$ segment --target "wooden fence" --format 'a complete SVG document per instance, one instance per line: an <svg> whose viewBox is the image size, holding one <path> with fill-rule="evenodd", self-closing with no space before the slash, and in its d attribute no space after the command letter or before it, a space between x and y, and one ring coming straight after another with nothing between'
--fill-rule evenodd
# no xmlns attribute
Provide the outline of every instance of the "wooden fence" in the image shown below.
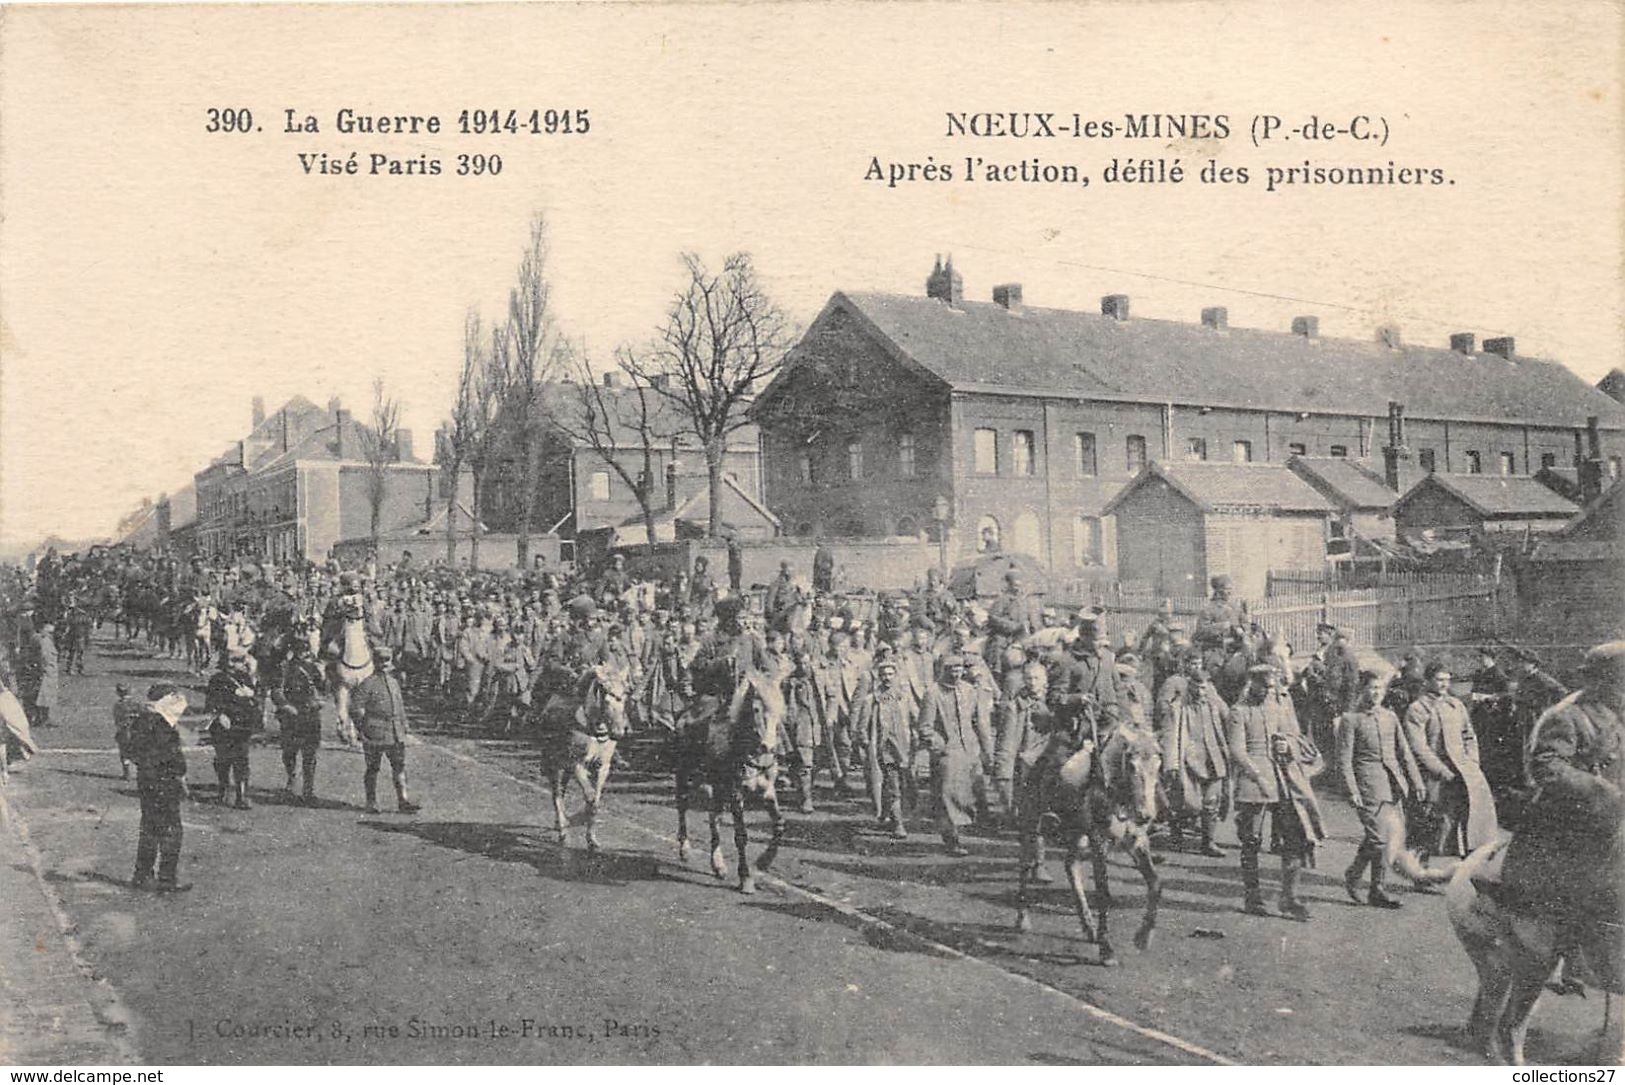
<svg viewBox="0 0 1625 1085"><path fill-rule="evenodd" d="M1390 574L1392 581L1362 588L1331 588L1271 577L1271 594L1262 599L1241 600L1249 618L1275 637L1283 638L1299 652L1307 652L1315 642L1315 627L1323 621L1348 630L1355 643L1379 649L1474 644L1502 637L1517 602L1510 583L1472 574ZM1081 593L1074 584L1057 583L1056 602L1069 607L1103 606L1114 637L1141 632L1167 604L1189 630L1207 600L1199 596L1156 597L1138 586L1097 582Z"/></svg>

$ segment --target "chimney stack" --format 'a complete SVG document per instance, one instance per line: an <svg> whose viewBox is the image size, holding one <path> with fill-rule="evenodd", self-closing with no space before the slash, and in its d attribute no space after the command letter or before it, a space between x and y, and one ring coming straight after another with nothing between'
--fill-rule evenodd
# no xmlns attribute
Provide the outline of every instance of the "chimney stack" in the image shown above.
<svg viewBox="0 0 1625 1085"><path fill-rule="evenodd" d="M665 492L666 511L674 511L677 506L677 481L678 473L676 460L667 463L664 470Z"/></svg>
<svg viewBox="0 0 1625 1085"><path fill-rule="evenodd" d="M1469 332L1452 333L1449 338L1449 345L1451 350L1456 353L1469 356L1475 354L1475 344L1476 338L1474 334Z"/></svg>
<svg viewBox="0 0 1625 1085"><path fill-rule="evenodd" d="M252 429L256 430L263 425L266 419L265 402L262 396L257 395L252 398Z"/></svg>
<svg viewBox="0 0 1625 1085"><path fill-rule="evenodd" d="M396 455L397 461L405 463L414 462L413 435L411 429L397 428L395 441Z"/></svg>
<svg viewBox="0 0 1625 1085"><path fill-rule="evenodd" d="M658 390L662 390L666 389L669 383L669 376L664 373L657 373L650 376L648 380L650 387Z"/></svg>
<svg viewBox="0 0 1625 1085"><path fill-rule="evenodd" d="M1309 339L1314 339L1318 337L1318 317L1307 315L1293 318L1291 325L1291 330L1293 334Z"/></svg>
<svg viewBox="0 0 1625 1085"><path fill-rule="evenodd" d="M619 374L613 371L609 371L602 374L602 383L605 388L616 388L620 385L618 379Z"/></svg>
<svg viewBox="0 0 1625 1085"><path fill-rule="evenodd" d="M1119 321L1127 321L1130 316L1130 299L1128 295L1122 294L1111 294L1101 298L1101 313Z"/></svg>
<svg viewBox="0 0 1625 1085"><path fill-rule="evenodd" d="M1204 307L1201 311L1201 322L1203 326L1217 330L1228 329L1228 318L1227 307Z"/></svg>
<svg viewBox="0 0 1625 1085"><path fill-rule="evenodd" d="M289 450L291 442L290 421L285 407L280 413L280 441L281 451L285 453Z"/></svg>
<svg viewBox="0 0 1625 1085"><path fill-rule="evenodd" d="M346 448L345 431L350 423L350 411L338 406L335 410L335 450L336 458L343 460L346 454Z"/></svg>
<svg viewBox="0 0 1625 1085"><path fill-rule="evenodd" d="M1023 297L1021 283L1009 283L995 286L992 293L993 301L1000 306L1011 312L1020 312L1023 307Z"/></svg>
<svg viewBox="0 0 1625 1085"><path fill-rule="evenodd" d="M1601 495L1603 487L1604 469L1600 437L1599 420L1598 416L1588 416L1586 426L1586 439L1587 453L1585 459L1580 463L1578 471L1582 505L1588 504Z"/></svg>
<svg viewBox="0 0 1625 1085"><path fill-rule="evenodd" d="M926 288L928 297L941 301L953 308L961 308L963 301L963 278L954 270L951 253L945 264L938 253L934 268L927 280Z"/></svg>
<svg viewBox="0 0 1625 1085"><path fill-rule="evenodd" d="M1376 331L1376 341L1388 350L1399 350L1403 343L1401 331L1397 325L1389 324L1380 326Z"/></svg>
<svg viewBox="0 0 1625 1085"><path fill-rule="evenodd" d="M1512 336L1492 338L1484 339L1483 350L1488 353L1494 354L1511 361L1515 355L1515 341Z"/></svg>
<svg viewBox="0 0 1625 1085"><path fill-rule="evenodd" d="M1403 467L1409 463L1410 455L1405 439L1404 406L1395 400L1388 403L1388 442L1383 451L1385 485L1397 494L1402 492Z"/></svg>

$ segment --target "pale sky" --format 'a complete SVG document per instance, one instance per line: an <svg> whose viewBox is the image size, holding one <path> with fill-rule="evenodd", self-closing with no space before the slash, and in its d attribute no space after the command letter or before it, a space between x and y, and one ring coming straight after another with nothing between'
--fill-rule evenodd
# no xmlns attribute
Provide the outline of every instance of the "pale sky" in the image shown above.
<svg viewBox="0 0 1625 1085"><path fill-rule="evenodd" d="M751 250L776 297L803 326L835 289L921 292L934 254L952 252L972 299L1019 280L1029 304L1094 309L1102 293L1130 293L1135 315L1195 320L1203 305L1228 305L1233 325L1286 328L1293 314L1318 313L1323 335L1368 338L1379 323L1401 324L1407 340L1443 343L1450 331L1516 335L1520 352L1559 359L1591 382L1622 362L1620 8L1611 4L1328 4L1287 14L1278 4L892 5L113 8L5 8L0 21L0 540L104 534L145 495L174 490L245 431L255 393L273 409L295 393L364 411L375 374L401 397L421 455L451 399L466 307L499 315L533 209L550 214L556 306L565 329L602 361L616 343L648 336L681 278L678 252ZM1037 110L1104 119L1143 112L1228 114L1227 141L949 139L947 112ZM589 108L593 129L583 137L347 136L331 130L336 110L437 114L449 131L462 108ZM1089 188L949 183L889 187L862 180L869 161L962 163L965 156L1075 164L1097 177ZM1454 186L1262 189L1264 166L1315 164L1443 168ZM1246 131L1255 112L1293 120L1387 117L1392 135L1386 148L1343 142L1252 147ZM1254 172L1250 186L1110 186L1098 174L1114 158L1180 158L1189 169L1214 156ZM298 151L439 157L441 177L304 176ZM206 134L208 107L250 107L262 133ZM498 177L453 177L458 152L500 153ZM286 108L318 116L321 136L281 135Z"/></svg>

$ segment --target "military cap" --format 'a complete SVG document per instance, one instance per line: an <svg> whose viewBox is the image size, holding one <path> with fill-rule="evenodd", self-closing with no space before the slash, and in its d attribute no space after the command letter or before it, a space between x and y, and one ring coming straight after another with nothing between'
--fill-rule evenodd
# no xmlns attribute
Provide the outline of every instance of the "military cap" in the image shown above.
<svg viewBox="0 0 1625 1085"><path fill-rule="evenodd" d="M168 697L178 694L182 694L181 688L177 684L166 682L159 682L149 686L147 693L147 700L152 703L156 703Z"/></svg>
<svg viewBox="0 0 1625 1085"><path fill-rule="evenodd" d="M1219 574L1211 577L1210 584L1213 589L1230 589L1233 585L1232 578L1227 574Z"/></svg>

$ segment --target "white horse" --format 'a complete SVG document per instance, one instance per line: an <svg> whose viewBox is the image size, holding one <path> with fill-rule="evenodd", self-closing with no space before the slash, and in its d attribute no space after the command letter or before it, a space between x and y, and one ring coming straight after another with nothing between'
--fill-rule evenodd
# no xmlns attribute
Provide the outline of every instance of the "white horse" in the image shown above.
<svg viewBox="0 0 1625 1085"><path fill-rule="evenodd" d="M344 602L343 622L339 636L328 646L330 683L334 692L340 739L348 745L355 745L355 729L349 714L349 701L353 690L374 673L374 660L366 632L364 612L358 598L352 596Z"/></svg>
<svg viewBox="0 0 1625 1085"><path fill-rule="evenodd" d="M1524 1041L1531 1013L1561 957L1558 922L1554 917L1522 914L1506 909L1474 883L1499 883L1509 840L1507 836L1476 850L1458 865L1445 891L1447 912L1456 935L1475 967L1480 982L1467 1027L1468 1037L1488 1058L1503 1063L1522 1066ZM1610 996L1623 993L1616 977L1597 977ZM1612 1000L1605 997L1605 1032Z"/></svg>

